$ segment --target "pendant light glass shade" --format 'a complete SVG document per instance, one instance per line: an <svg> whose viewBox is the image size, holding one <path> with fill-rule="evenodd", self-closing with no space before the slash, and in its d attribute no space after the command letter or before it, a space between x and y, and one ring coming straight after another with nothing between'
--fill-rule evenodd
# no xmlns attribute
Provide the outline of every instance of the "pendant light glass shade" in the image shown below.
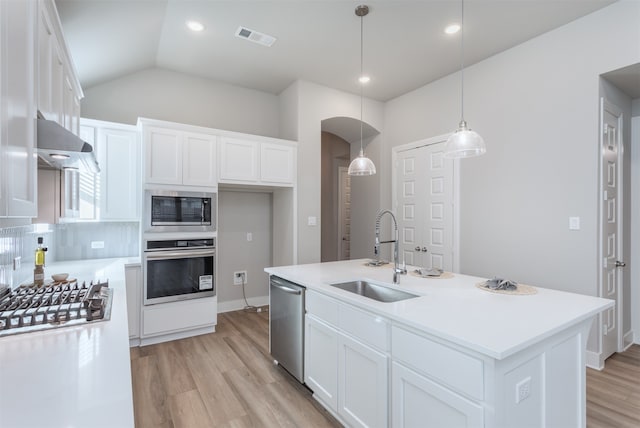
<svg viewBox="0 0 640 428"><path fill-rule="evenodd" d="M359 154L350 164L348 170L348 174L354 176L361 176L376 175L376 169L374 164L369 158L365 157L362 148Z"/></svg>
<svg viewBox="0 0 640 428"><path fill-rule="evenodd" d="M482 137L474 131L468 128L466 123L463 119L459 125L459 127L448 139L446 143L444 156L448 158L460 158L478 156L484 154L486 151L486 146Z"/></svg>
<svg viewBox="0 0 640 428"><path fill-rule="evenodd" d="M360 78L360 149L359 155L350 163L348 170L348 175L353 176L368 176L376 174L376 169L374 163L369 158L365 157L363 149L363 93L362 84L367 83ZM368 6L364 5L356 6L355 14L360 17L361 30L360 45L360 53L361 71L360 76L364 76L363 71L363 17L367 15L369 11Z"/></svg>
<svg viewBox="0 0 640 428"><path fill-rule="evenodd" d="M460 62L461 68L460 72L461 76L461 118L458 129L448 138L445 146L444 157L449 158L460 158L478 156L486 153L486 146L482 137L477 133L469 128L464 118L464 25L464 0L461 0L461 49Z"/></svg>

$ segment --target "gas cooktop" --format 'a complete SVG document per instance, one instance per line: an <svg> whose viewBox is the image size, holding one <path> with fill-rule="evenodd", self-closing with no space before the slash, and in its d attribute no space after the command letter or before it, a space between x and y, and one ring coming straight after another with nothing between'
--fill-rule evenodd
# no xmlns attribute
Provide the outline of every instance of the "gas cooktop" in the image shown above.
<svg viewBox="0 0 640 428"><path fill-rule="evenodd" d="M59 282L48 283L43 286L23 285L12 291L5 292L0 298L0 336L4 336L85 324L100 321L110 320L113 290L108 287L108 281L103 282L99 281L79 284L76 279Z"/></svg>

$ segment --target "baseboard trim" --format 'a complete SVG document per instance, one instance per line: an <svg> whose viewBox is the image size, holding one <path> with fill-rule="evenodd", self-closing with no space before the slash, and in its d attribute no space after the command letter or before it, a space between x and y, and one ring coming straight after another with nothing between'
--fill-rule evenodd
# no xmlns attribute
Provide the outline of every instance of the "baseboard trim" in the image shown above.
<svg viewBox="0 0 640 428"><path fill-rule="evenodd" d="M240 299L236 300L226 301L222 302L218 301L217 309L218 313L230 312L244 309L246 305L244 299ZM269 304L269 296L259 296L257 297L253 297L246 299L250 305L261 307Z"/></svg>
<svg viewBox="0 0 640 428"><path fill-rule="evenodd" d="M632 330L629 330L623 337L623 352L625 351L634 344L634 335Z"/></svg>
<svg viewBox="0 0 640 428"><path fill-rule="evenodd" d="M600 371L604 369L604 362L601 357L601 354L597 352L586 350L586 366L593 369Z"/></svg>

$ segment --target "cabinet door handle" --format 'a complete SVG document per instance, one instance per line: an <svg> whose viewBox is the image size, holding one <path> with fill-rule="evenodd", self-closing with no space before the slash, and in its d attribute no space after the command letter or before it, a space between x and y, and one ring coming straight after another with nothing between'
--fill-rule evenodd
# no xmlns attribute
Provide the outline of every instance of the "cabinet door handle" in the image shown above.
<svg viewBox="0 0 640 428"><path fill-rule="evenodd" d="M616 267L625 267L626 265L626 263L621 261L616 261L615 264Z"/></svg>

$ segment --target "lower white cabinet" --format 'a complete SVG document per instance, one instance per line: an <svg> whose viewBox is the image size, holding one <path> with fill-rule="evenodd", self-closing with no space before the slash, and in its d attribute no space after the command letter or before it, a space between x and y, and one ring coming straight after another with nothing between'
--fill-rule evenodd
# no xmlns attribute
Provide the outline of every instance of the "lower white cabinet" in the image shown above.
<svg viewBox="0 0 640 428"><path fill-rule="evenodd" d="M213 332L217 319L217 299L215 296L168 303L157 304L142 307L142 323L141 338L146 338L156 336L166 336L168 341L177 337L170 334L177 334L191 330L206 329Z"/></svg>
<svg viewBox="0 0 640 428"><path fill-rule="evenodd" d="M337 330L320 321L313 316L307 314L306 318L305 341L305 382L314 393L315 397L320 400L336 412L338 403L338 334Z"/></svg>
<svg viewBox="0 0 640 428"><path fill-rule="evenodd" d="M314 392L314 396L350 427L388 427L388 355L368 345L367 337L348 333L348 328L356 325L352 322L358 317L362 331L379 328L381 319L316 293L308 291L306 296L307 306L305 338L305 383Z"/></svg>
<svg viewBox="0 0 640 428"><path fill-rule="evenodd" d="M129 335L129 339L137 339L140 335L141 284L142 280L141 269L141 265L135 266L125 266L125 282L126 286L127 308Z"/></svg>
<svg viewBox="0 0 640 428"><path fill-rule="evenodd" d="M482 406L464 398L435 382L413 371L401 364L394 362L392 366L392 421L391 426L399 428L404 427L408 428L419 427L462 427L467 428L484 426L484 411Z"/></svg>
<svg viewBox="0 0 640 428"><path fill-rule="evenodd" d="M388 357L381 353L343 334L339 334L338 379L339 384L338 395L338 415L352 427L385 427L388 423Z"/></svg>

